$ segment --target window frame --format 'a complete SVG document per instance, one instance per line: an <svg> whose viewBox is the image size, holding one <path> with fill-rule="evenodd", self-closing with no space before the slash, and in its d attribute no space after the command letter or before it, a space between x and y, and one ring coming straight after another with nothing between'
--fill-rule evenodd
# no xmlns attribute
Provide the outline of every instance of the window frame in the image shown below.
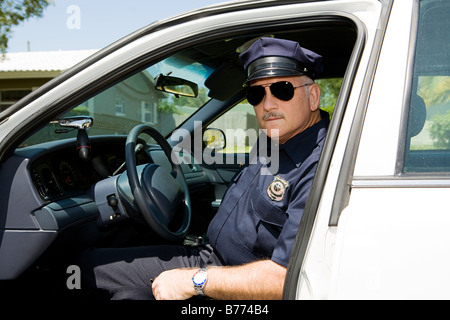
<svg viewBox="0 0 450 320"><path fill-rule="evenodd" d="M356 75L359 69L361 60L367 42L367 31L363 22L353 17L357 34L351 58L347 66L347 70L343 78L341 87L330 123L324 145L311 189L300 224L299 229L292 251L283 290L283 299L296 299L300 274L307 252L314 225L330 167L336 144L352 90ZM332 201L333 207L330 216L329 227L338 221L342 207L348 199L350 190L347 188L346 179L339 179ZM370 91L365 83L373 81L375 70L367 68L365 78L361 87L361 98L357 105L359 112L357 116L361 123L352 125L349 141L355 141L352 137L358 135L357 131L362 129L362 111L367 105L366 101L370 95ZM355 158L351 161L345 157L357 156L355 151L347 150L339 176L348 175L354 168ZM392 5L392 0L385 5L384 14L382 9L381 16L388 16ZM352 143L347 145L347 149L357 150L359 144ZM372 51L380 50L381 43L374 42ZM369 59L375 59L374 55ZM381 31L385 33L385 28Z"/></svg>
<svg viewBox="0 0 450 320"><path fill-rule="evenodd" d="M421 172L417 171L405 171L405 161L408 145L407 141L408 129L408 124L409 120L411 103L413 92L417 86L414 82L414 69L415 65L418 31L419 33L420 7L420 0L414 0L413 6L412 21L410 37L410 44L405 82L405 89L403 95L403 100L402 117L398 145L396 166L395 167L395 175L402 178L421 178L421 183L430 184L430 178L434 179L438 177L442 177L448 180L450 176L450 172L426 171Z"/></svg>

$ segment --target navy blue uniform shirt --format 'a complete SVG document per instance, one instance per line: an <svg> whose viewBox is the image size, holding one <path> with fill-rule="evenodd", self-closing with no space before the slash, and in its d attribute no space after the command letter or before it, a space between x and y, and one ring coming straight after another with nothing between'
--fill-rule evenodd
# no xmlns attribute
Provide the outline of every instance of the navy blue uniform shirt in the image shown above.
<svg viewBox="0 0 450 320"><path fill-rule="evenodd" d="M209 241L226 265L239 265L261 259L268 258L281 265L287 267L291 252L308 196L323 145L329 121L328 114L322 112L322 120L289 140L279 148L279 171L273 175L261 174L261 170L265 165L259 161L244 168L233 180L222 202L218 212L211 222L207 233Z"/></svg>

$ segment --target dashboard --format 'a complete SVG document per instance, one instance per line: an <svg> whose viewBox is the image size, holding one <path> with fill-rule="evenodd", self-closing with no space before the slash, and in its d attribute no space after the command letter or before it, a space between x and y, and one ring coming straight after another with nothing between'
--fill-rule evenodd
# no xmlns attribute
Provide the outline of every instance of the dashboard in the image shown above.
<svg viewBox="0 0 450 320"><path fill-rule="evenodd" d="M123 172L124 167L121 168L125 161L125 138L112 138L108 140L98 139L91 139L91 157L89 161L85 161L79 157L75 143L62 143L46 148L41 148L37 156L32 157L31 163L29 168L32 181L40 197L46 202L78 195L84 193L88 190L97 182L116 174ZM143 164L152 161L144 149L136 154L136 160L137 164ZM25 151L31 152L33 149L36 153L36 148L31 148Z"/></svg>
<svg viewBox="0 0 450 320"><path fill-rule="evenodd" d="M14 250L0 250L0 261L7 261L0 270L0 278L13 279L33 263L47 250L56 256L61 253L97 246L100 242L104 245L105 236L121 235L121 228L101 228L107 226L102 219L100 208L109 204L96 199L96 187L114 179L109 177L123 173L125 168L120 168L125 160L125 147L127 136L89 136L91 155L90 160L84 161L78 154L76 139L66 139L17 148L13 153L2 165L0 172L0 180L5 187L0 194L0 201L3 205L0 214L0 237L5 248L14 248ZM209 222L211 214L205 217L205 213L211 206L212 199L215 199L208 175L192 158L192 164L180 164L190 189L193 210L202 214L193 225L197 229L204 229L204 225ZM139 138L138 142L145 146L136 155L136 165L153 163L172 169L169 161L159 146L147 143ZM107 219L109 224L128 218L124 215L116 220Z"/></svg>

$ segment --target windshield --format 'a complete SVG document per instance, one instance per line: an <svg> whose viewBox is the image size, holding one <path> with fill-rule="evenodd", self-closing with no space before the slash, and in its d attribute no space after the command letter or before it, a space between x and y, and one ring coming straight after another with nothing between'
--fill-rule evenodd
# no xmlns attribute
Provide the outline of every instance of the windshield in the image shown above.
<svg viewBox="0 0 450 320"><path fill-rule="evenodd" d="M60 118L79 116L88 116L93 118L94 125L88 130L89 136L104 135L127 135L132 128L141 123L149 124L165 136L169 134L179 125L206 103L210 99L208 95L209 91L205 85L205 81L214 70L207 66L194 60L187 50L184 54L178 53L165 59L126 79L73 108ZM56 120L43 128L22 143L20 147L24 147L41 143L77 137L77 130L70 128L62 128ZM155 89L156 78L161 75L180 78L192 82L198 86L198 93L196 97L189 97L165 92Z"/></svg>

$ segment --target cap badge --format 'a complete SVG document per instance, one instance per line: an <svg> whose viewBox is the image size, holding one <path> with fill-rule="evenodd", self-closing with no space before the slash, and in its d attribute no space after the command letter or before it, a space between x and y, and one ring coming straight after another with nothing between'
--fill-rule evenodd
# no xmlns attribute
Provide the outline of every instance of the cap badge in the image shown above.
<svg viewBox="0 0 450 320"><path fill-rule="evenodd" d="M273 182L269 185L267 189L267 193L270 199L274 201L282 201L284 197L287 188L288 188L289 184L288 182L279 176L275 176Z"/></svg>

